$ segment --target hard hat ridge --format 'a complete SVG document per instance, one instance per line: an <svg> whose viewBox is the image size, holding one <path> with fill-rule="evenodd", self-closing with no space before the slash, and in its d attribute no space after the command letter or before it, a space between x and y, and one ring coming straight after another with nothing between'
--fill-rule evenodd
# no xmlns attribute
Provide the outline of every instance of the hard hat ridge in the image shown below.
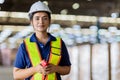
<svg viewBox="0 0 120 80"><path fill-rule="evenodd" d="M30 9L28 13L29 13L29 15L35 12L41 11L45 11L51 13L52 13L48 6L42 2L40 1L38 1L34 3L33 4Z"/></svg>

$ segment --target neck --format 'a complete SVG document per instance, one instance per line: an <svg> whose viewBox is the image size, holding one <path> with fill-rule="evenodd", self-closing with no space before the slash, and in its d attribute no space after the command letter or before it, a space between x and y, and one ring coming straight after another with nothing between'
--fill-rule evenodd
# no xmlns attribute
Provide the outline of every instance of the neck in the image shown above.
<svg viewBox="0 0 120 80"><path fill-rule="evenodd" d="M47 32L43 33L45 32L39 33L36 32L36 36L38 40L44 44L45 44L48 39L48 36Z"/></svg>

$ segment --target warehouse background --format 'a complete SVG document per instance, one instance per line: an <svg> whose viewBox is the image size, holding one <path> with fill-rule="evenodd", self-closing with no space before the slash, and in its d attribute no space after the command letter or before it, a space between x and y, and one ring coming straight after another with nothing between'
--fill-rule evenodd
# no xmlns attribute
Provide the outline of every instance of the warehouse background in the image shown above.
<svg viewBox="0 0 120 80"><path fill-rule="evenodd" d="M67 46L72 64L72 68L70 74L65 76L62 76L63 80L120 80L120 27L120 1L118 0L64 0L56 0L58 1L52 0L40 0L42 1L48 5L51 9L53 14L52 15L52 19L50 27L48 30L52 35L61 37L65 42ZM0 0L0 79L5 80L13 80L12 71L13 64L15 57L16 53L20 43L22 42L24 38L29 36L33 33L33 29L31 25L29 23L28 15L27 13L31 4L36 1L39 1L37 0Z"/></svg>

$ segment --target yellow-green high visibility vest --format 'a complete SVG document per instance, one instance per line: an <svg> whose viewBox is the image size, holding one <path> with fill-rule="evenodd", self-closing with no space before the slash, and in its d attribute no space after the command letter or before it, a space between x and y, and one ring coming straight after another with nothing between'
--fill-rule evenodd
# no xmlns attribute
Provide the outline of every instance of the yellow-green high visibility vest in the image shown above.
<svg viewBox="0 0 120 80"><path fill-rule="evenodd" d="M39 50L36 42L30 42L30 38L27 38L24 40L27 52L32 65L32 66L36 66L36 65L40 64L40 63L42 60L42 58ZM49 58L48 63L51 63L55 65L58 65L60 61L61 57L61 39L57 37L56 40L57 41L51 41L51 49ZM31 79L32 80L43 80L44 76L43 74L37 73L33 75ZM56 73L51 73L53 74L50 74L46 76L46 80L57 80L56 75Z"/></svg>

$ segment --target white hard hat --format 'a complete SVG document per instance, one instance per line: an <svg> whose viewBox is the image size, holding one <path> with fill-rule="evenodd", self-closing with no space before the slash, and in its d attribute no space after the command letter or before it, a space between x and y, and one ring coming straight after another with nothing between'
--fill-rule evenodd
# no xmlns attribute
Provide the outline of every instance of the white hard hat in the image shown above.
<svg viewBox="0 0 120 80"><path fill-rule="evenodd" d="M51 13L52 13L48 6L42 2L40 1L38 1L33 4L32 5L28 13L29 15L35 12L41 11L45 11Z"/></svg>

